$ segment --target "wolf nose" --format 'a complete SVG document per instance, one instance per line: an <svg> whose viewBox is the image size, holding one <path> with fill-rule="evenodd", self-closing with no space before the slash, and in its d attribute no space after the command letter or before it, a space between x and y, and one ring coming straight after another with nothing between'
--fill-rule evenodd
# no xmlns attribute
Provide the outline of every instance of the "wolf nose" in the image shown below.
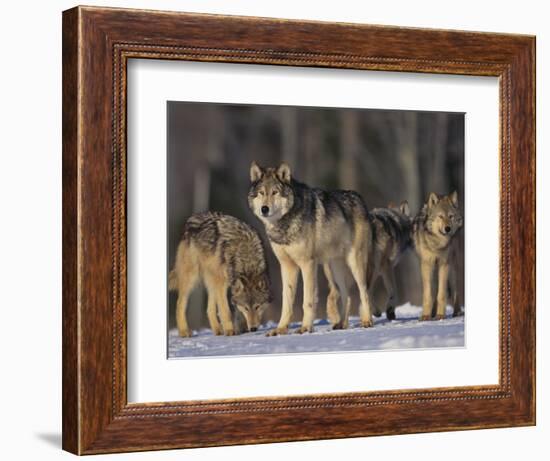
<svg viewBox="0 0 550 461"><path fill-rule="evenodd" d="M449 233L451 231L451 227L449 226L445 226L445 227L444 229L446 233Z"/></svg>
<svg viewBox="0 0 550 461"><path fill-rule="evenodd" d="M251 332L256 332L257 331L257 327L253 327L251 328L250 329Z"/></svg>
<svg viewBox="0 0 550 461"><path fill-rule="evenodd" d="M269 212L269 207L267 206L262 206L261 208L261 212L265 217Z"/></svg>

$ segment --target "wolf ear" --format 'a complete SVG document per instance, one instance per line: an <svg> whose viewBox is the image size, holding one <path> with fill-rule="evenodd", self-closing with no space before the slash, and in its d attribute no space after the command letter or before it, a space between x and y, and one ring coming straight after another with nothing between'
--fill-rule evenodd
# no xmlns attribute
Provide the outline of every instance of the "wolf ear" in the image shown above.
<svg viewBox="0 0 550 461"><path fill-rule="evenodd" d="M262 177L264 173L263 169L257 165L255 161L253 161L250 167L250 178L251 182L255 182L260 180Z"/></svg>
<svg viewBox="0 0 550 461"><path fill-rule="evenodd" d="M407 200L405 200L401 202L399 209L401 213L407 216L410 216L410 210L409 205Z"/></svg>
<svg viewBox="0 0 550 461"><path fill-rule="evenodd" d="M439 201L439 198L436 193L432 192L433 193L430 193L428 200L428 207L431 208L436 205Z"/></svg>
<svg viewBox="0 0 550 461"><path fill-rule="evenodd" d="M243 293L244 289L244 285L241 279L240 278L236 280L235 281L233 285L232 284L231 291L232 295L239 295Z"/></svg>
<svg viewBox="0 0 550 461"><path fill-rule="evenodd" d="M290 183L291 177L291 173L289 165L287 163L283 162L279 167L276 174L280 181L284 182L285 183Z"/></svg>
<svg viewBox="0 0 550 461"><path fill-rule="evenodd" d="M454 207L458 207L458 194L456 190L449 195L450 200Z"/></svg>

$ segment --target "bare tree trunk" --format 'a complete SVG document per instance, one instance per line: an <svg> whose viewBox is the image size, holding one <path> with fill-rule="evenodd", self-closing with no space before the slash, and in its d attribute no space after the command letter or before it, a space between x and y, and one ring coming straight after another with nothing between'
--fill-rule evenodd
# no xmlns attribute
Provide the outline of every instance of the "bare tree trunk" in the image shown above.
<svg viewBox="0 0 550 461"><path fill-rule="evenodd" d="M354 110L342 110L340 114L340 124L341 128L340 143L340 152L341 154L339 164L339 186L344 189L357 190L359 185L359 179L358 175L359 171L357 163L357 159L359 155L359 126L358 111Z"/></svg>
<svg viewBox="0 0 550 461"><path fill-rule="evenodd" d="M432 150L432 170L430 174L433 191L442 194L450 192L446 190L449 188L445 162L447 158L447 154L446 150L447 146L448 128L448 115L444 113L436 113L434 116L434 122L431 131L433 133Z"/></svg>
<svg viewBox="0 0 550 461"><path fill-rule="evenodd" d="M402 113L396 124L398 144L397 151L397 159L404 185L402 192L409 201L410 208L416 211L419 207L422 199L421 194L420 174L418 166L417 149L417 135L418 117L417 113L412 111Z"/></svg>
<svg viewBox="0 0 550 461"><path fill-rule="evenodd" d="M390 167L396 160L398 141L395 126L394 118L377 111L367 111L361 116L365 123L359 128L370 135L361 146L361 151L358 157L358 172L363 178L362 184L367 186L372 196L364 197L369 207L388 205L383 202L389 198L393 200L395 195L402 186L399 175Z"/></svg>
<svg viewBox="0 0 550 461"><path fill-rule="evenodd" d="M318 170L316 167L316 159L319 155L323 155L322 146L322 131L320 125L320 117L318 112L312 112L307 118L305 130L306 135L304 141L304 156L302 170L304 173L304 179L307 184L315 186L318 186L317 181Z"/></svg>
<svg viewBox="0 0 550 461"><path fill-rule="evenodd" d="M292 170L297 165L298 141L298 136L297 115L296 108L290 107L283 107L280 111L281 143L281 160L289 164Z"/></svg>
<svg viewBox="0 0 550 461"><path fill-rule="evenodd" d="M208 210L209 205L210 181L210 166L204 162L198 166L194 177L193 198L193 213L203 212Z"/></svg>

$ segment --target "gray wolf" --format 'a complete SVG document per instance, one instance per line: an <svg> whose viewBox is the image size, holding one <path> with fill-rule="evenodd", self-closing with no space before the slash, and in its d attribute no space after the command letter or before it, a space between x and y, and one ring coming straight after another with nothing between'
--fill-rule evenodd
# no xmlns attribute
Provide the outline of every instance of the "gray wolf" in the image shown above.
<svg viewBox="0 0 550 461"><path fill-rule="evenodd" d="M386 208L375 208L370 211L373 228L373 246L367 270L367 290L372 290L377 280L381 277L387 293L387 299L385 312L388 320L395 320L396 285L394 269L403 253L412 246L411 234L412 224L408 202L404 201L398 206L390 205ZM329 318L333 317L339 298L339 293L331 274L325 264L323 268L329 287L329 293L327 299L327 311ZM348 324L347 316L350 310L350 298L342 300L345 305L345 315L344 328ZM381 316L381 310L374 306L374 316ZM346 280L349 287L349 275Z"/></svg>
<svg viewBox="0 0 550 461"><path fill-rule="evenodd" d="M207 315L213 333L217 335L224 333L229 336L239 332L238 311L244 318L249 331L256 331L260 324L263 312L271 301L270 286L264 249L259 234L248 225L236 218L217 212L206 212L192 215L184 225L183 236L178 246L174 268L169 275L169 289L178 291L176 314L177 325L180 336L191 336L186 317L186 312L189 295L199 280L203 281L208 293Z"/></svg>
<svg viewBox="0 0 550 461"><path fill-rule="evenodd" d="M458 195L456 191L444 197L432 192L427 201L413 220L413 241L415 249L420 261L423 291L423 309L420 320L428 320L433 317L437 320L444 319L448 288L450 292L455 316L460 315L460 309L458 297L458 274L459 240L457 235L463 224L463 219L459 209ZM436 301L432 299L436 290Z"/></svg>
<svg viewBox="0 0 550 461"><path fill-rule="evenodd" d="M287 333L292 316L298 276L301 271L303 283L303 318L298 333L312 332L317 302L317 272L319 264L327 264L335 283L343 293L342 299L348 299L345 281L345 269L349 268L358 288L361 301L360 310L361 323L364 328L372 326L371 304L366 285L366 271L369 253L372 243L371 221L364 201L356 192L339 190L330 192L308 186L294 179L289 166L284 162L277 168L263 168L252 162L250 169L250 184L248 202L251 209L264 225L271 246L280 264L283 290L281 318L277 327L269 333L274 335ZM345 318L338 311L331 320L334 328L342 328Z"/></svg>

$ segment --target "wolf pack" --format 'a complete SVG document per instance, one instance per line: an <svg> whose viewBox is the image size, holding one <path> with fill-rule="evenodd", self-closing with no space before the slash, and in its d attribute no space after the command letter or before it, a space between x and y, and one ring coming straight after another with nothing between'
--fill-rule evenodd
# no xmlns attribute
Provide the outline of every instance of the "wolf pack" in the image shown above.
<svg viewBox="0 0 550 461"><path fill-rule="evenodd" d="M359 192L345 190L330 191L306 185L294 178L288 164L264 168L253 162L250 167L249 208L264 226L268 242L280 266L282 290L280 319L276 328L267 332L268 336L287 334L293 317L294 304L300 275L303 283L303 318L296 333L313 332L318 302L318 273L321 266L329 288L326 304L327 318L333 329L348 329L352 304L351 291L355 285L358 290L360 327L373 327L373 317L385 313L387 320L395 320L397 290L394 272L402 254L412 247L418 256L422 285L422 310L420 321L445 319L447 304L450 298L454 317L462 314L458 293L459 232L463 225L456 191L444 196L432 192L416 215L412 217L406 200L397 206L369 210ZM230 336L248 331L255 332L261 326L263 313L273 300L265 248L257 231L241 220L223 213L209 211L192 215L185 223L181 240L178 244L174 267L169 274L168 289L177 291L176 320L179 336L186 337L193 335L187 320L187 308L190 294L201 281L208 295L206 313L213 334ZM371 289L381 277L388 300L381 306L373 306Z"/></svg>

